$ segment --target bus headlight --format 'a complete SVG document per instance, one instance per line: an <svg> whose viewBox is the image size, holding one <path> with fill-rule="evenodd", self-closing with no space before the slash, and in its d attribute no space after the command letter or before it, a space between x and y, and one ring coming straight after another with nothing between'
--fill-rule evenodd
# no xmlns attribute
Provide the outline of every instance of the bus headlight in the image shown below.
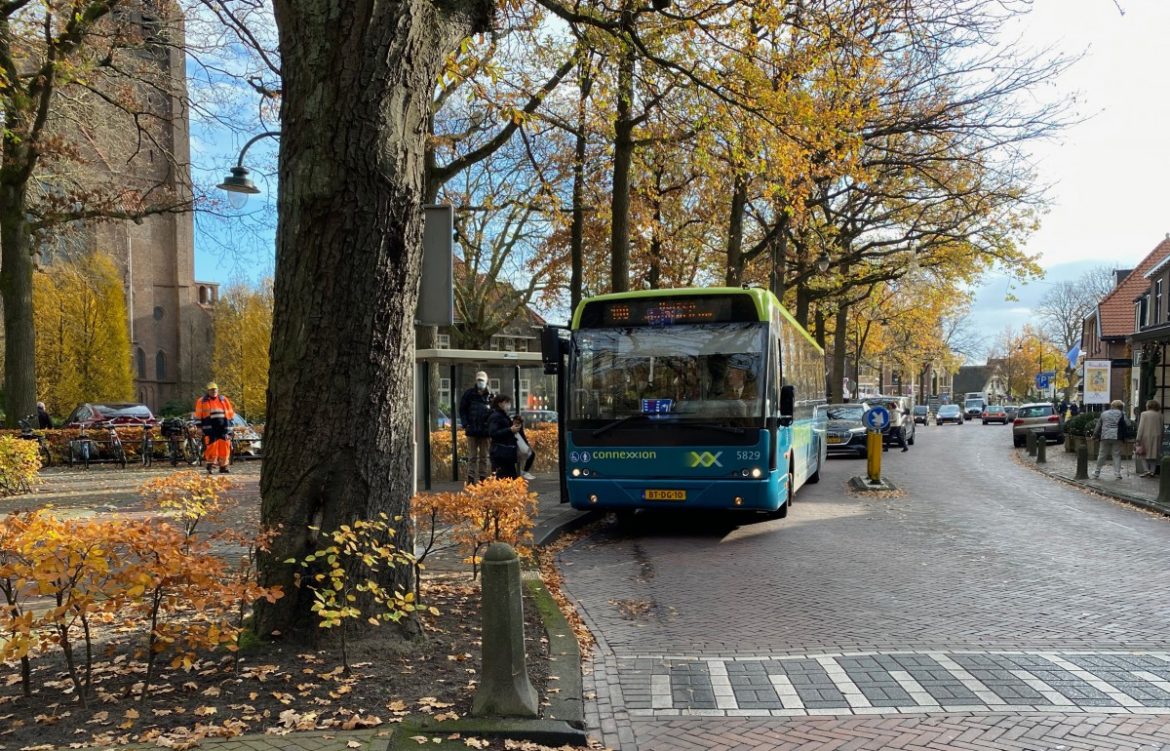
<svg viewBox="0 0 1170 751"><path fill-rule="evenodd" d="M751 476L756 479L761 478L763 473L760 468L756 467L751 470Z"/></svg>
<svg viewBox="0 0 1170 751"><path fill-rule="evenodd" d="M594 494L589 496L589 502L594 504L598 502L598 496Z"/></svg>
<svg viewBox="0 0 1170 751"><path fill-rule="evenodd" d="M581 470L578 468L573 468L570 474L574 477L580 477L581 475Z"/></svg>

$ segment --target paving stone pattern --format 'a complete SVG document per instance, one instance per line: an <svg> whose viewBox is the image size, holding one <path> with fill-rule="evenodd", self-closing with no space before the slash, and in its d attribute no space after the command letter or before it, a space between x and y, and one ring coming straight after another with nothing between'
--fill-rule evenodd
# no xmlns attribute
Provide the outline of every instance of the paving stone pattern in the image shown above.
<svg viewBox="0 0 1170 751"><path fill-rule="evenodd" d="M1170 521L1071 486L1017 464L1006 427L969 425L921 428L912 451L883 454L883 473L906 492L898 498L851 496L844 487L850 475L865 473L864 461L830 460L819 485L804 487L787 519L742 525L711 517L650 518L627 528L610 525L560 555L566 586L600 643L587 673L587 719L594 734L612 748L955 748L1170 748L1170 586ZM1094 742L1067 744L1079 732Z"/></svg>

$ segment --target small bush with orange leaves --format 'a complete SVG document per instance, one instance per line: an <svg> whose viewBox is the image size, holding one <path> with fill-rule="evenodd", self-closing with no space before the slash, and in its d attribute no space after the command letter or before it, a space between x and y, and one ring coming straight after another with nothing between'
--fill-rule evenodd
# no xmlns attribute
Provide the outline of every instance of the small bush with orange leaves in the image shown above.
<svg viewBox="0 0 1170 751"><path fill-rule="evenodd" d="M558 444L559 430L554 424L547 427L525 429L525 434L530 445L537 454L531 472L536 473L552 472L557 470L558 462ZM451 474L451 462L452 458L451 443L452 438L450 429L431 431L430 438L431 470L432 477L449 478ZM459 430L458 435L458 455L462 461L469 455L465 435Z"/></svg>
<svg viewBox="0 0 1170 751"><path fill-rule="evenodd" d="M9 435L0 436L0 497L29 492L32 486L38 482L38 471L42 465L36 441L23 440Z"/></svg>
<svg viewBox="0 0 1170 751"><path fill-rule="evenodd" d="M196 532L199 522L222 509L226 482L211 488L194 472L183 472L150 482L144 492L179 518L181 527L162 519L126 520L99 518L62 520L47 509L11 514L0 524L0 632L0 662L18 662L24 695L31 696L31 659L42 655L61 654L78 700L86 707L92 694L96 642L102 629L128 634L138 646L134 656L146 663L140 693L148 695L159 657L168 656L172 667L189 669L199 653L219 649L237 651L245 606L263 597L273 601L281 596L279 589L258 587L248 568L235 568L212 552L213 545L224 542L231 532L203 535ZM257 539L250 550L253 558L263 542ZM102 651L108 659L121 659Z"/></svg>
<svg viewBox="0 0 1170 751"><path fill-rule="evenodd" d="M423 552L419 557L419 566L428 554L436 550L440 539L439 529L445 527L448 539L462 551L466 561L472 565L474 576L481 559L480 552L491 542L505 542L513 546L520 555L528 555L531 549L532 535L537 509L537 495L528 491L527 484L522 478L504 479L490 478L457 492L418 494L412 502L418 523L430 525L429 542L423 545Z"/></svg>

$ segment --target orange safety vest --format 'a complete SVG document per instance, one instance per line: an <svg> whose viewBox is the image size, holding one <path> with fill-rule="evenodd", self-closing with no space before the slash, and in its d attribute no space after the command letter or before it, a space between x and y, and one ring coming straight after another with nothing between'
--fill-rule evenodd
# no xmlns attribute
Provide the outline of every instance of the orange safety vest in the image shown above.
<svg viewBox="0 0 1170 751"><path fill-rule="evenodd" d="M212 398L205 395L197 400L195 408L195 419L200 421L208 419L222 419L226 422L230 422L234 417L234 410L229 400L222 394Z"/></svg>

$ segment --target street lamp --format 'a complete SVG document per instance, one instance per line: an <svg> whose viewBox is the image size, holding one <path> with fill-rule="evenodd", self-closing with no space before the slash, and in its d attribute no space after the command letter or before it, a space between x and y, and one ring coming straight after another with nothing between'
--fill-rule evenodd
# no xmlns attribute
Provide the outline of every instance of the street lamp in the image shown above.
<svg viewBox="0 0 1170 751"><path fill-rule="evenodd" d="M237 161L237 165L230 169L230 174L216 187L227 192L229 205L234 209L241 209L247 202L249 196L261 193L249 177L249 171L243 164L245 156L249 148L260 139L268 137L279 137L279 131L267 131L251 138L242 148Z"/></svg>
<svg viewBox="0 0 1170 751"><path fill-rule="evenodd" d="M822 250L816 261L816 266L821 273L826 273L831 263L828 253Z"/></svg>

